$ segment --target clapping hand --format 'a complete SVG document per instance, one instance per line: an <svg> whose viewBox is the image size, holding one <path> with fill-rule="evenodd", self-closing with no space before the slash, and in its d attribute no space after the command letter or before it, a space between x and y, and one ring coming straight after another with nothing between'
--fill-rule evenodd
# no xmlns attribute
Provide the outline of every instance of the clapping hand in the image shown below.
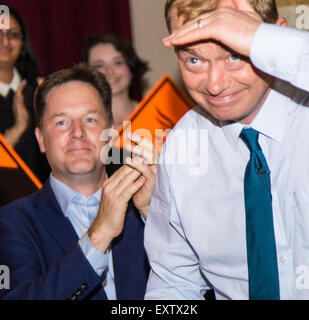
<svg viewBox="0 0 309 320"><path fill-rule="evenodd" d="M132 158L126 158L127 165L139 172L141 175L139 178L143 183L141 188L133 195L133 201L135 206L141 213L145 219L147 218L150 202L151 197L154 187L157 168L157 164L159 156L152 142L136 134L127 134L127 139L134 143L134 145L128 144L124 147L133 154Z"/></svg>
<svg viewBox="0 0 309 320"><path fill-rule="evenodd" d="M28 128L30 123L30 116L24 102L23 90L26 85L26 81L23 81L19 86L14 96L12 109L13 111L15 121L13 126L5 131L4 136L9 143L13 147L18 143L22 136Z"/></svg>

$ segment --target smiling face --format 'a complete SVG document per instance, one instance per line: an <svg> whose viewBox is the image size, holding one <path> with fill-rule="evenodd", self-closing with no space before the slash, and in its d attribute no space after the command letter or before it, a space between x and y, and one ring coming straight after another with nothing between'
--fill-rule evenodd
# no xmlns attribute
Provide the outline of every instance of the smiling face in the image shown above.
<svg viewBox="0 0 309 320"><path fill-rule="evenodd" d="M46 110L43 119L42 131L38 128L35 129L41 152L45 152L53 173L54 177L69 185L71 180L79 177L86 181L93 178L96 179L101 176L104 169L103 163L100 160L100 152L104 144L100 140L101 131L107 128L107 123L104 111L100 97L95 88L86 83L78 81L72 81L56 87L55 87L48 93L46 103Z"/></svg>
<svg viewBox="0 0 309 320"><path fill-rule="evenodd" d="M192 97L198 104L215 118L221 120L230 120L248 124L252 121L262 106L269 92L269 84L270 78L264 77L255 70L247 58L238 56L227 48L215 42L209 41L196 43L180 48L176 49L180 69L185 86ZM174 31L182 25L183 18L175 15L171 21L172 31Z"/></svg>
<svg viewBox="0 0 309 320"><path fill-rule="evenodd" d="M22 41L21 28L20 26L13 16L11 16L10 19L10 29L6 30L1 30L6 35L0 39L0 66L3 65L7 67L13 67L15 63L19 56L21 49L22 45ZM11 39L8 38L7 33L11 33Z"/></svg>
<svg viewBox="0 0 309 320"><path fill-rule="evenodd" d="M89 52L89 64L99 71L104 74L106 78L112 89L112 95L116 95L125 92L129 92L130 83L132 78L132 75L128 66L125 60L120 52L116 50L112 44L108 43L100 43L91 48Z"/></svg>

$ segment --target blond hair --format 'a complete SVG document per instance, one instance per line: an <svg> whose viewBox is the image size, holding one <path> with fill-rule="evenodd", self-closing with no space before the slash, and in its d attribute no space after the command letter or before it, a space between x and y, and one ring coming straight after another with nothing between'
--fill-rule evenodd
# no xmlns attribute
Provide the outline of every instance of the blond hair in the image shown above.
<svg viewBox="0 0 309 320"><path fill-rule="evenodd" d="M184 17L184 23L192 20L196 18L202 14L215 10L217 8L219 0L167 0L165 7L165 15L167 26L170 33L171 31L171 23L172 15L176 13L177 17L182 16ZM278 12L275 0L247 0L251 5L264 22L273 23L277 22L278 16Z"/></svg>

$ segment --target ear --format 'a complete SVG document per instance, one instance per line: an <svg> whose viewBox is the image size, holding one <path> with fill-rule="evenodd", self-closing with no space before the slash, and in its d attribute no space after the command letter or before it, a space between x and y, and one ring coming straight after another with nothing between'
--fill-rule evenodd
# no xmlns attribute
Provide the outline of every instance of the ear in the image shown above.
<svg viewBox="0 0 309 320"><path fill-rule="evenodd" d="M285 18L281 17L279 17L276 22L275 24L281 26L287 27L288 25L287 20Z"/></svg>
<svg viewBox="0 0 309 320"><path fill-rule="evenodd" d="M45 153L46 151L45 149L44 138L41 131L37 126L35 129L36 140L37 139L41 153Z"/></svg>

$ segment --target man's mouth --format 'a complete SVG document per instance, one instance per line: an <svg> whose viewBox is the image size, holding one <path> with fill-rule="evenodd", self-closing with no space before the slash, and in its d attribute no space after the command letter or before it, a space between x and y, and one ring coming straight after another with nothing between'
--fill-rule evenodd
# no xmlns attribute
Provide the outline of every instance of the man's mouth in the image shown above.
<svg viewBox="0 0 309 320"><path fill-rule="evenodd" d="M242 90L240 90L238 91L233 93L217 96L207 95L207 100L212 104L219 106L223 106L227 105L236 100L239 96Z"/></svg>
<svg viewBox="0 0 309 320"><path fill-rule="evenodd" d="M77 152L75 153L82 152L89 152L90 150L90 148L86 147L71 147L73 148L69 148L67 151L67 152L72 153Z"/></svg>

